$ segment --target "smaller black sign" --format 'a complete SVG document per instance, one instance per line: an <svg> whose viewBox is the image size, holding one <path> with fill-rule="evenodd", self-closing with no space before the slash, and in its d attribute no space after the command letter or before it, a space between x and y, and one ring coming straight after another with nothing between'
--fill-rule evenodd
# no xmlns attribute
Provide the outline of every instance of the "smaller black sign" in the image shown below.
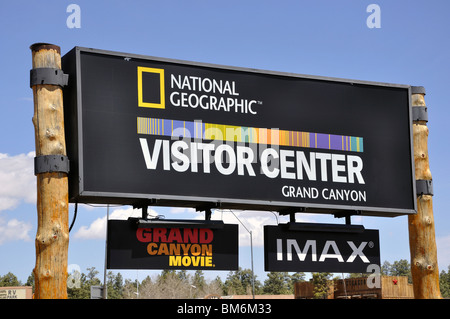
<svg viewBox="0 0 450 319"><path fill-rule="evenodd" d="M331 230L327 227L322 231L317 231L319 224L304 224L311 225L311 231L304 231L305 227L302 227L302 231L294 230L296 224L289 223L276 226L264 226L264 239L265 271L313 272L328 272L363 273L367 272L367 267L372 264L380 265L380 257L379 234L378 230L369 230L362 227L353 232L346 232L341 229Z"/></svg>
<svg viewBox="0 0 450 319"><path fill-rule="evenodd" d="M135 220L108 220L107 264L107 269L190 269L213 270L238 270L238 225L230 224L224 224L222 228L210 227L206 224L201 227L196 227L189 223L183 224L178 223L174 226L160 225L143 226L138 227Z"/></svg>

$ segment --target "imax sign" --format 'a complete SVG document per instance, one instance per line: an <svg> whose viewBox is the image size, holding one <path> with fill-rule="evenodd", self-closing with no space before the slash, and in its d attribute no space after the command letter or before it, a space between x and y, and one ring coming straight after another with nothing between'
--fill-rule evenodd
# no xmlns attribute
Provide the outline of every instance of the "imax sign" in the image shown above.
<svg viewBox="0 0 450 319"><path fill-rule="evenodd" d="M325 231L299 231L290 229L291 224L275 226L264 226L265 254L265 271L295 271L342 272L366 272L368 264L380 264L379 239L378 230L366 230L362 227L359 232Z"/></svg>

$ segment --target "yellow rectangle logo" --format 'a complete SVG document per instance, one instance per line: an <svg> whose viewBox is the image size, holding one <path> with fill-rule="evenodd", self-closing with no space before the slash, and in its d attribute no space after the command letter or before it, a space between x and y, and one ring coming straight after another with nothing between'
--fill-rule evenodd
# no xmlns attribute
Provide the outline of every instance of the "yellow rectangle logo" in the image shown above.
<svg viewBox="0 0 450 319"><path fill-rule="evenodd" d="M165 100L164 77L164 69L151 68L145 67L137 67L138 85L138 107L156 108L165 109ZM157 88L159 91L159 103L148 102L144 101L143 84L143 73L152 73L159 74L159 88ZM150 90L153 88L146 88Z"/></svg>

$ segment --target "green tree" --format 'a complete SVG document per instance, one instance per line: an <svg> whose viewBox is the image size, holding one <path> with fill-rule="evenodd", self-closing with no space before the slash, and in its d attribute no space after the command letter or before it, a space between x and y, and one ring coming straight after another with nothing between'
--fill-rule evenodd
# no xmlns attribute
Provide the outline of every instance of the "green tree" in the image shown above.
<svg viewBox="0 0 450 319"><path fill-rule="evenodd" d="M290 288L290 284L291 278L287 272L271 272L267 274L268 278L264 282L263 293L273 295L289 294L292 292Z"/></svg>
<svg viewBox="0 0 450 319"><path fill-rule="evenodd" d="M206 281L203 274L202 270L197 270L194 275L193 278L192 285L194 285L199 290L203 290L206 285Z"/></svg>
<svg viewBox="0 0 450 319"><path fill-rule="evenodd" d="M448 271L442 270L439 277L439 282L441 294L443 298L450 298L450 266L448 266Z"/></svg>
<svg viewBox="0 0 450 319"><path fill-rule="evenodd" d="M5 275L0 277L0 287L8 287L17 286L21 286L22 284L14 274L10 272L9 272Z"/></svg>
<svg viewBox="0 0 450 319"><path fill-rule="evenodd" d="M88 281L94 285L95 284L99 284L100 282L100 281L96 276L98 275L99 271L95 270L95 267L89 267L91 268L87 268L88 272L87 276L86 276Z"/></svg>
<svg viewBox="0 0 450 319"><path fill-rule="evenodd" d="M230 273L228 274L223 286L224 288L224 294L227 295L231 295L235 294L240 295L245 294L245 289L241 279L241 278L240 274L242 270L239 266L239 270L235 271L230 271Z"/></svg>
<svg viewBox="0 0 450 319"><path fill-rule="evenodd" d="M294 292L294 286L295 282L301 282L305 281L305 273L301 272L297 272L290 275L289 282L288 284L290 293L293 294Z"/></svg>
<svg viewBox="0 0 450 319"><path fill-rule="evenodd" d="M176 273L176 274L178 278L182 281L188 281L189 277L188 279L189 276L186 270L181 270Z"/></svg>
<svg viewBox="0 0 450 319"><path fill-rule="evenodd" d="M392 272L392 275L397 276L406 276L410 275L410 268L411 270L410 264L407 260L403 259L402 259L398 261L394 261L391 272Z"/></svg>
<svg viewBox="0 0 450 319"><path fill-rule="evenodd" d="M168 277L176 275L176 270L174 270L164 269L158 277L158 281L165 281Z"/></svg>
<svg viewBox="0 0 450 319"><path fill-rule="evenodd" d="M146 285L144 284L150 283L150 285L153 281L152 279L148 274L146 278L142 280L141 285Z"/></svg>
<svg viewBox="0 0 450 319"><path fill-rule="evenodd" d="M31 286L32 288L33 293L34 293L35 287L34 273L32 271L30 275L29 275L25 284L25 286Z"/></svg>
<svg viewBox="0 0 450 319"><path fill-rule="evenodd" d="M224 284L224 294L228 295L232 295L234 294L238 295L251 294L252 292L252 271L249 269L242 269L240 266L237 271L231 271L228 275L226 280ZM257 277L255 274L255 295L261 292L261 284L256 278Z"/></svg>
<svg viewBox="0 0 450 319"><path fill-rule="evenodd" d="M329 288L331 281L330 282L331 274L332 273L312 273L312 280L314 285L313 296L314 294L314 299L326 299L328 296L329 292Z"/></svg>
<svg viewBox="0 0 450 319"><path fill-rule="evenodd" d="M125 279L123 287L123 293L122 295L123 299L137 299L138 297L137 292L138 294L138 281L136 280L133 281L129 279ZM147 283L152 281L150 280L148 276L147 278L143 280ZM142 289L141 285L139 285L141 289Z"/></svg>
<svg viewBox="0 0 450 319"><path fill-rule="evenodd" d="M409 281L407 282L412 283L412 279L410 263L406 260L402 259L398 261L394 261L393 264L392 264L387 261L384 262L381 268L382 274L382 275L393 276L407 276Z"/></svg>
<svg viewBox="0 0 450 319"><path fill-rule="evenodd" d="M117 275L114 275L112 271L107 272L107 289L108 299L122 299L123 297L123 278L121 274L117 272Z"/></svg>
<svg viewBox="0 0 450 319"><path fill-rule="evenodd" d="M221 293L226 295L226 289L225 284L219 276L216 276L215 280L213 282L220 288L221 292Z"/></svg>
<svg viewBox="0 0 450 319"><path fill-rule="evenodd" d="M381 264L381 275L390 275L390 274L392 270L392 264L390 262L386 261L385 260L382 266Z"/></svg>
<svg viewBox="0 0 450 319"><path fill-rule="evenodd" d="M67 291L69 299L90 299L90 292L91 286L99 286L101 283L99 279L96 276L99 272L95 270L95 266L87 269L89 271L87 275L83 273L79 274L79 273L74 275L77 279L74 285L68 285Z"/></svg>

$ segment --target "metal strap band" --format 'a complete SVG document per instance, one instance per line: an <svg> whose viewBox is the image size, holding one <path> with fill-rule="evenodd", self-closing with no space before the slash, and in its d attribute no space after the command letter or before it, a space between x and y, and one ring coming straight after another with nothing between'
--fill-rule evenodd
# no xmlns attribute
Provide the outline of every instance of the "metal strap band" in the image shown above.
<svg viewBox="0 0 450 319"><path fill-rule="evenodd" d="M432 180L416 180L416 192L417 196L424 195L429 195L433 196L433 185Z"/></svg>
<svg viewBox="0 0 450 319"><path fill-rule="evenodd" d="M428 122L428 116L427 107L418 106L414 106L413 108L412 106L412 113L413 121L423 121Z"/></svg>
<svg viewBox="0 0 450 319"><path fill-rule="evenodd" d="M424 94L425 96L426 92L426 91L424 87L422 86L411 86L411 94Z"/></svg>
<svg viewBox="0 0 450 319"><path fill-rule="evenodd" d="M67 156L61 155L46 155L42 156L38 156L34 158L34 165L35 175L43 173L60 172L65 173L69 173L69 160Z"/></svg>
<svg viewBox="0 0 450 319"><path fill-rule="evenodd" d="M66 86L68 83L68 74L64 74L61 69L51 68L37 68L30 70L30 87L37 85L58 85L62 87Z"/></svg>

